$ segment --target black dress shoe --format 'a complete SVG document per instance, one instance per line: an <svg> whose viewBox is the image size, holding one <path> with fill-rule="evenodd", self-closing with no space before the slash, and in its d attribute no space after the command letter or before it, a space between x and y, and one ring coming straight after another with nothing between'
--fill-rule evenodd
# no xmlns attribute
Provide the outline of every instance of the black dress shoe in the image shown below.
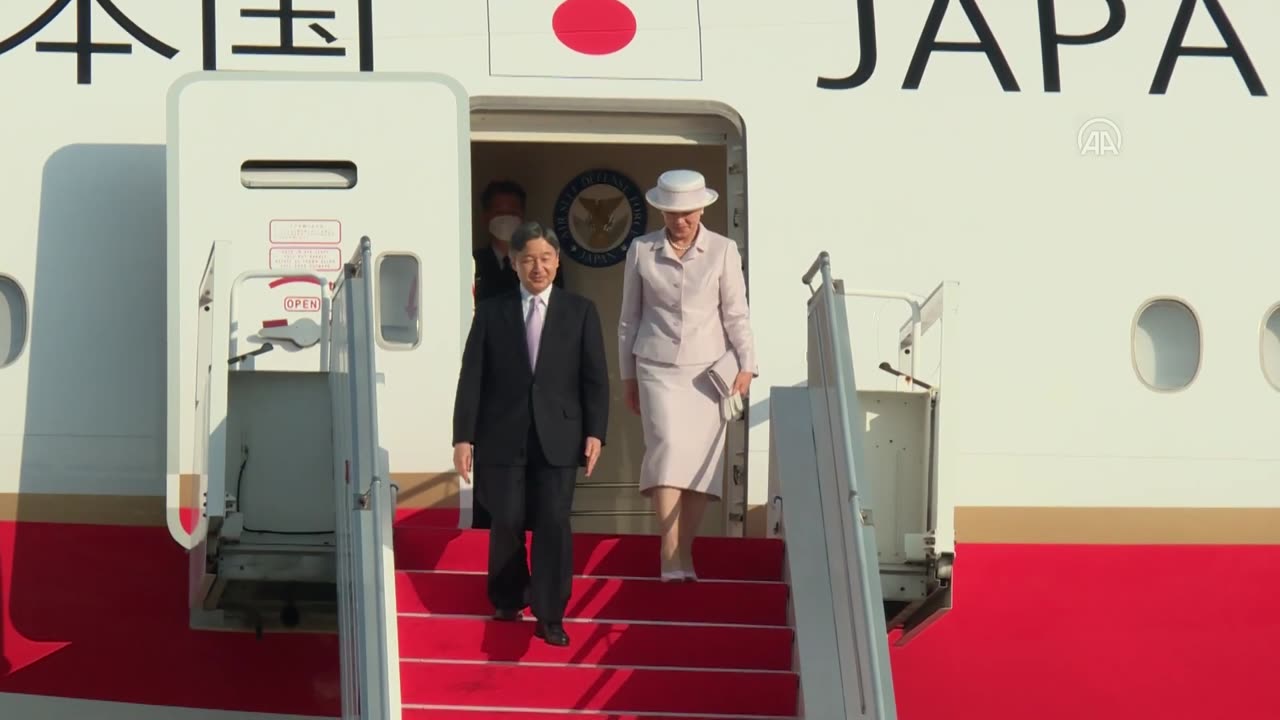
<svg viewBox="0 0 1280 720"><path fill-rule="evenodd" d="M515 621L521 619L521 611L513 609L497 609L493 614L494 619L502 621Z"/></svg>
<svg viewBox="0 0 1280 720"><path fill-rule="evenodd" d="M548 623L538 622L535 628L535 636L544 640L547 644L557 646L569 646L569 639L563 627L560 623Z"/></svg>

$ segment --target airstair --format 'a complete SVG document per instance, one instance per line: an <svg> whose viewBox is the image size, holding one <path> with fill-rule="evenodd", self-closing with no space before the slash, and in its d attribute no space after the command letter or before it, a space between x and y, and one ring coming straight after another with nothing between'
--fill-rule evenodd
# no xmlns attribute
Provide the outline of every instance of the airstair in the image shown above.
<svg viewBox="0 0 1280 720"><path fill-rule="evenodd" d="M465 321L466 277L443 290L382 274L385 252L428 252L426 227L443 226L447 238L464 228L465 152L465 99L455 82L435 76L289 75L187 78L171 96L170 529L190 554L190 607L193 626L226 632L323 632L339 636L342 717L375 720L406 718L787 718L891 720L896 714L874 515L865 506L862 426L842 294L824 252L804 281L822 280L809 303L808 387L772 389L770 483L776 502L777 538L699 538L699 583L659 583L655 536L576 535L574 596L566 626L574 644L562 650L531 640L531 624L493 622L484 592L485 532L398 521L388 454L408 451L386 407L403 393L437 399L451 394ZM429 146L414 148L349 139L375 118L414 115ZM411 177L436 162L416 207L391 191L398 177ZM448 461L447 431L427 425L414 429L436 463ZM397 353L428 345L414 375L396 374ZM430 323L439 334L406 350L387 341L413 335ZM377 195L355 195L356 173ZM279 248L305 251L276 263ZM461 265L462 257L445 255L439 266ZM369 211L384 191L391 205ZM425 375L441 387L408 384ZM423 203L434 213L425 227Z"/></svg>
<svg viewBox="0 0 1280 720"><path fill-rule="evenodd" d="M210 319L200 326L198 431L201 435L200 514L190 531L192 623L198 628L252 630L260 637L265 629L340 633L343 717L392 718L399 703L391 537L395 499L379 441L372 285L367 273L372 266L371 241L365 237L335 282L310 272L239 269L232 260L229 243L214 243L201 286L199 311ZM245 311L253 294L297 283L310 290L295 290L320 317L252 322ZM308 353L311 363L294 361L290 370L258 369L269 356ZM307 493L291 500L282 490Z"/></svg>

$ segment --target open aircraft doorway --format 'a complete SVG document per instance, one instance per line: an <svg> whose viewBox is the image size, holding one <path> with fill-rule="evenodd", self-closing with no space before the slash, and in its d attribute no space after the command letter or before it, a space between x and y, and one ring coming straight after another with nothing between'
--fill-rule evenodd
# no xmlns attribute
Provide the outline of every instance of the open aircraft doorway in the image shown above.
<svg viewBox="0 0 1280 720"><path fill-rule="evenodd" d="M623 399L616 342L626 252L634 238L663 227L662 214L647 204L643 195L665 170L684 168L700 171L721 197L704 212L703 224L736 241L745 259L748 251L745 211L745 147L740 119L728 108L703 104L669 103L637 105L621 101L595 103L473 98L472 139L473 255L491 251L484 195L491 182L515 182L524 194L524 216L554 230L562 245L560 269L565 288L592 299L600 312L610 372L611 391L608 446L591 478L580 474L573 509L573 525L576 532L657 534L658 528L647 498L639 494L638 485L644 448L641 421L628 410ZM749 415L731 424L725 455L722 502L710 506L700 529L701 535L742 536L746 531L748 489L747 446ZM460 503L464 512L474 507L467 496Z"/></svg>

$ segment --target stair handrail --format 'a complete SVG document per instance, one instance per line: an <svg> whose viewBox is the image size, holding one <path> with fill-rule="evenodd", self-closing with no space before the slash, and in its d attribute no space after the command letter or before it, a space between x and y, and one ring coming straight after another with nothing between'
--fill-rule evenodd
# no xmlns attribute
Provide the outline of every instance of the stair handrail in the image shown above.
<svg viewBox="0 0 1280 720"><path fill-rule="evenodd" d="M911 312L910 324L912 348L909 360L909 373L906 378L909 388L913 388L917 385L927 388L928 386L916 381L917 355L919 350L922 321L922 307L925 299L915 294L898 291L886 291L866 289L842 289L840 294L847 296L887 299L904 301L909 307Z"/></svg>
<svg viewBox="0 0 1280 720"><path fill-rule="evenodd" d="M320 362L319 371L324 372L329 369L330 324L328 320L331 313L331 297L328 290L329 286L328 280L315 273L292 270L251 270L240 273L234 280L228 304L228 310L231 322L236 323L235 309L237 296L244 283L250 280L261 279L281 280L291 278L300 278L317 285L320 291L321 309L320 337L319 342ZM234 331L242 329L237 326L230 333L231 343L239 344L239 335Z"/></svg>
<svg viewBox="0 0 1280 720"><path fill-rule="evenodd" d="M842 287L837 291L832 283L830 272L830 258L828 252L822 251L802 278L802 282L809 287L812 294L816 294L811 285L814 275L822 273L823 287L827 287L830 292L848 296L899 300L906 303L911 311L911 328L912 350L909 362L909 373L906 379L910 388L920 383L916 382L916 356L918 351L922 322L922 307L927 301L917 294L899 291L889 291L869 289L847 289Z"/></svg>
<svg viewBox="0 0 1280 720"><path fill-rule="evenodd" d="M351 608L343 610L350 629L342 634L344 719L377 720L400 720L401 705L395 618L394 567L392 550L394 503L391 484L386 481L388 469L375 432L378 413L372 287L365 273L371 253L369 238L364 237L352 261L345 264L335 295L335 304L360 316L344 315L338 332L345 334L348 378L348 412L371 419L375 427L357 426L352 436L351 462L338 487L341 532L338 539L339 593L350 593ZM362 346L360 352L352 351L357 343Z"/></svg>
<svg viewBox="0 0 1280 720"><path fill-rule="evenodd" d="M366 613L364 620L373 620L379 659L378 688L367 687L366 692L379 692L386 720L399 720L400 714L399 673L393 671L391 656L394 650L398 656L398 647L393 647L392 638L397 629L394 622L394 583L387 587L388 562L393 556L390 550L393 540L393 507L389 507L391 491L384 480L389 468L384 466L381 450L375 442L374 472L371 477L362 508L370 513L373 530L371 541L361 549L365 561L373 562L374 590L372 600L378 604L373 613ZM365 274L364 291L364 325L371 334L375 332L374 299L373 287L370 276L372 251L370 238L365 236L360 239L360 249L356 265L351 271ZM365 369L365 380L368 384L370 409L374 418L378 418L378 383L376 365L370 363ZM371 335L368 339L372 357L376 350L376 344Z"/></svg>
<svg viewBox="0 0 1280 720"><path fill-rule="evenodd" d="M828 477L837 482L846 481L835 488L850 506L847 513L840 513L841 535L850 545L854 559L868 576L864 581L878 586L880 581L872 519L861 507L863 494L857 485L862 465L858 443L862 434L854 422L856 402L852 351L842 313L837 312L837 299L849 294L836 288L843 283L833 279L829 252L822 251L801 279L811 292L810 304L816 301L824 308L817 327L820 335L825 324L834 368L828 368L825 362L819 362L821 386L834 389L834 409L838 427L832 429L834 435L845 440L838 449L847 477L839 477L840 464L835 465L836 475L818 473L819 484ZM896 711L882 606L878 603L861 602L860 620L871 635L867 638L873 653L867 670L871 687L861 687L861 712L857 717L896 718ZM859 593L853 586L855 582L853 568L847 568L850 594L848 612L853 616L853 600ZM811 286L815 275L820 275L821 283L816 290ZM862 684L862 674L857 672L858 684ZM891 295L870 290L880 296ZM812 375L808 385L814 387ZM898 297L911 302L910 297ZM878 589L873 595L880 598Z"/></svg>

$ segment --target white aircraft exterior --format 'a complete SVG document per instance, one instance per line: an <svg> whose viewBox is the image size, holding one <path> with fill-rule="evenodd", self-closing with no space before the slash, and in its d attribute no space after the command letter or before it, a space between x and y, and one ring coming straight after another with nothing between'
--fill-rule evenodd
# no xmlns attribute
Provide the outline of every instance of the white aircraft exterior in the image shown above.
<svg viewBox="0 0 1280 720"><path fill-rule="evenodd" d="M198 224L225 214L218 198L184 189L182 220L171 216L171 106L195 73L430 73L449 78L469 107L469 150L401 189L458 178L404 241L390 224L370 232L375 250L417 259L384 290L379 313L423 287L406 341L387 340L381 430L405 512L469 528L472 496L450 472L450 401L470 309L470 252L484 241L477 198L488 181L509 176L529 189L528 215L561 232L567 286L598 303L614 372L613 434L596 473L616 482L579 491L574 526L590 532L654 532L634 488L643 447L639 423L622 404L614 343L624 255L629 239L662 223L641 199L663 169L697 168L722 195L704 222L738 242L744 256L761 373L731 440L724 498L705 533L770 536L781 510L770 487L770 390L806 380L805 269L825 250L848 295L854 368L872 439L907 441L867 447L883 576L909 576L885 600L916 603L939 574L952 584L951 609L892 658L902 717L1023 718L1027 707L1100 716L1263 716L1262 678L1280 633L1263 604L1280 589L1280 449L1280 293L1274 172L1280 161L1280 5L1262 0L1035 1L921 0L656 0L634 3L635 33L557 34L555 0L310 0L323 17L293 17L275 0L9 0L0 7L0 716L19 718L244 718L337 715L336 668L314 659L280 670L313 640L288 637L248 653L235 635L191 627L185 549L196 525L196 299L213 240L254 241L270 266L334 276L363 233L281 217L274 226L246 224L235 239L202 236ZM582 191L624 198L626 231L586 244ZM333 149L416 143L404 118L368 116ZM288 317L318 310L287 288L262 300ZM261 131L284 139L307 128L275 127L264 110ZM212 104L204 112L242 119L253 109ZM170 255L174 232L200 239ZM391 209L416 202L409 192L385 200ZM922 315L912 342L912 302Z"/></svg>

